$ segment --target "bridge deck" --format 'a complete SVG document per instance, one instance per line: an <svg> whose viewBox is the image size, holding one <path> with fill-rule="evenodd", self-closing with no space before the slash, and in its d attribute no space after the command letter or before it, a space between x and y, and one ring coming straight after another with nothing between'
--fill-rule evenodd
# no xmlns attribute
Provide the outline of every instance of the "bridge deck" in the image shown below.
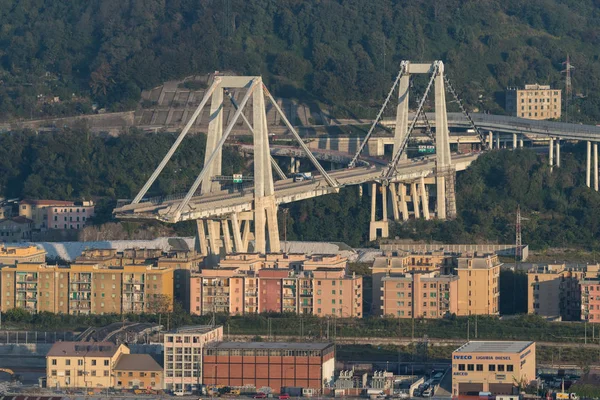
<svg viewBox="0 0 600 400"><path fill-rule="evenodd" d="M202 196L193 197L178 221L171 221L170 216L176 209L184 195L176 196L160 201L150 201L127 205L118 208L114 211L118 218L127 219L156 219L168 222L174 222L204 218L216 218L236 212L252 211L253 191L249 190L240 192L221 191ZM291 179L275 182L275 195L277 204L283 204L338 192L329 186L321 176L316 176L312 181L295 182ZM330 175L338 181L341 187L376 181L381 177L382 167L378 166L372 166L332 171ZM400 163L394 181L403 181L433 176L435 165L435 156L430 156L418 161L410 160L405 160ZM453 163L457 170L463 170L478 157L480 153L471 153L453 157Z"/></svg>

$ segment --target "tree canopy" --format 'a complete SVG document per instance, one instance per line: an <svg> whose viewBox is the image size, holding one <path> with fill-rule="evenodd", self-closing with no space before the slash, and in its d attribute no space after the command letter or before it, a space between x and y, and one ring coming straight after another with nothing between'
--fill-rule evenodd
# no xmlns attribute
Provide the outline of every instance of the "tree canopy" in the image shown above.
<svg viewBox="0 0 600 400"><path fill-rule="evenodd" d="M600 121L600 8L596 0L450 0L433 2L424 0L314 0L310 1L246 0L52 0L0 0L0 117L29 117L90 112L90 100L114 110L134 108L142 90L153 87L166 80L223 69L242 74L263 74L274 91L302 94L339 106L338 111L370 114L369 105L380 102L403 58L417 61L439 59L446 61L450 76L471 106L500 113L505 87L537 82L563 88L562 63L569 53L576 68L573 78L574 93L586 97L573 103L570 115L582 121ZM38 100L39 95L57 96L64 102L60 105L48 105Z"/></svg>

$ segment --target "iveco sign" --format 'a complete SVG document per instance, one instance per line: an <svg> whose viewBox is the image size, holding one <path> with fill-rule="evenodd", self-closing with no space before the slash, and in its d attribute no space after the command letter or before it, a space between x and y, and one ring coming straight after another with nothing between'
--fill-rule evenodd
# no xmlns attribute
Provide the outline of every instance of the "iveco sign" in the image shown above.
<svg viewBox="0 0 600 400"><path fill-rule="evenodd" d="M469 360L473 359L472 358L472 356L470 355L454 355L454 359Z"/></svg>

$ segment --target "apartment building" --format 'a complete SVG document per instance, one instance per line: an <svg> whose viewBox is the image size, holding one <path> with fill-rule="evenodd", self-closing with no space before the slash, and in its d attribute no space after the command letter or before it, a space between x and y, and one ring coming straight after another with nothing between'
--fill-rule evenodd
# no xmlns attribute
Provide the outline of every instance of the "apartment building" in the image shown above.
<svg viewBox="0 0 600 400"><path fill-rule="evenodd" d="M560 119L561 115L561 90L553 89L548 85L530 84L532 85L525 85L525 89L509 88L506 92L506 110L510 115L518 117L537 120L556 119Z"/></svg>
<svg viewBox="0 0 600 400"><path fill-rule="evenodd" d="M21 263L16 265L2 268L0 272L0 293L3 311L19 307L34 313L44 311L69 314L97 314L131 312L135 313L148 312L156 312L160 309L171 310L173 298L173 270L168 268L160 268L149 265L135 265L118 268L109 268L94 264L73 264L69 267L51 266L44 263Z"/></svg>
<svg viewBox="0 0 600 400"><path fill-rule="evenodd" d="M0 242L6 242L10 243L25 242L31 241L34 224L32 220L22 216L16 216L6 219L0 220Z"/></svg>
<svg viewBox="0 0 600 400"><path fill-rule="evenodd" d="M386 251L384 255L375 258L372 268L372 312L377 315L386 315L381 313L384 305L383 278L390 276L403 276L408 273L415 271L419 271L419 273L436 272L441 275L447 275L451 274L453 260L452 256L444 254L443 252L420 252L414 253L402 251Z"/></svg>
<svg viewBox="0 0 600 400"><path fill-rule="evenodd" d="M437 272L421 272L416 271L399 275L387 276L382 279L383 301L381 314L402 318L422 317L427 318L439 318L449 314L456 314L458 310L458 277L454 275L441 275Z"/></svg>
<svg viewBox="0 0 600 400"><path fill-rule="evenodd" d="M600 323L600 278L596 276L595 278L585 278L580 281L581 285L581 319L590 323Z"/></svg>
<svg viewBox="0 0 600 400"><path fill-rule="evenodd" d="M12 246L0 245L0 266L15 265L19 263L30 262L37 262L41 263L45 261L46 251L43 249L33 245L25 246Z"/></svg>
<svg viewBox="0 0 600 400"><path fill-rule="evenodd" d="M73 202L68 205L61 205L50 206L42 209L42 212L47 209L47 220L42 223L41 229L48 228L48 229L65 230L81 229L88 223L95 213L94 203L91 201L84 201L82 202ZM46 226L42 226L45 222Z"/></svg>
<svg viewBox="0 0 600 400"><path fill-rule="evenodd" d="M247 263L237 267L231 262L221 263L219 268L209 269L202 269L200 273L190 275L190 313L198 315L204 315L215 312L227 313L233 315L266 312L288 312L315 315L334 315L346 317L362 317L362 277L346 275L345 268L333 268L332 265L338 265L337 259L334 264L329 264L330 260L326 260L327 266L318 268L311 264L312 271L302 270L302 266L287 264L288 268L259 268L262 264L256 262L257 258L253 255L243 260L253 264L251 269ZM312 260L317 263L322 261Z"/></svg>
<svg viewBox="0 0 600 400"><path fill-rule="evenodd" d="M270 253L266 254L252 253L240 253L228 255L219 263L219 267L233 267L242 271L257 271L261 269L292 269L296 271L311 271L320 268L345 268L347 264L347 259L339 255L320 254L308 255L301 253Z"/></svg>
<svg viewBox="0 0 600 400"><path fill-rule="evenodd" d="M198 326L181 327L174 331L164 335L164 388L168 390L179 391L192 391L199 390L203 382L203 357L202 359L203 348L208 344L214 342L219 342L223 340L223 326L198 325Z"/></svg>
<svg viewBox="0 0 600 400"><path fill-rule="evenodd" d="M576 321L586 318L585 313L589 309L584 302L584 291L582 286L586 279L592 279L598 276L599 265L593 265L573 267L568 267L564 264L549 264L547 265L535 265L528 272L528 313L551 318L557 318L567 321Z"/></svg>
<svg viewBox="0 0 600 400"><path fill-rule="evenodd" d="M118 346L110 342L57 342L51 348L46 357L47 386L53 388L108 388L113 386L114 367L121 356L130 353L129 348L122 344Z"/></svg>
<svg viewBox="0 0 600 400"><path fill-rule="evenodd" d="M49 211L52 207L62 208L74 206L75 203L70 201L50 200L30 200L26 199L19 202L19 216L32 220L33 224L33 229L41 230L49 229L48 221Z"/></svg>
<svg viewBox="0 0 600 400"><path fill-rule="evenodd" d="M456 272L458 276L458 308L457 315L461 316L474 315L499 315L499 279L501 264L499 261L498 256L494 254L481 256L459 257Z"/></svg>

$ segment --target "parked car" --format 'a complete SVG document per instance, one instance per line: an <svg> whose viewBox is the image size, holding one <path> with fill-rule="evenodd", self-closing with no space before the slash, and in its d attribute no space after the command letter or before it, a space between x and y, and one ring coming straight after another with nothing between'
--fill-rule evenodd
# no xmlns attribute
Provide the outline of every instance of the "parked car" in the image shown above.
<svg viewBox="0 0 600 400"><path fill-rule="evenodd" d="M278 400L286 400L290 399L290 395L286 393L281 393L283 394L280 394L278 398L280 399Z"/></svg>
<svg viewBox="0 0 600 400"><path fill-rule="evenodd" d="M263 399L267 398L267 395L264 393L261 392L257 393L257 394L253 396L253 398L258 399Z"/></svg>

